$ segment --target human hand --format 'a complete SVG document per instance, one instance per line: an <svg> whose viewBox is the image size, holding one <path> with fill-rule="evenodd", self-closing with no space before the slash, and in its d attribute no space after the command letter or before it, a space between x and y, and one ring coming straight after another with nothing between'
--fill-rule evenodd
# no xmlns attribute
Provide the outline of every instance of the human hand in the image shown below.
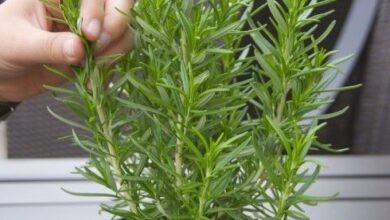
<svg viewBox="0 0 390 220"><path fill-rule="evenodd" d="M64 79L44 69L43 64L47 64L70 74L69 64L81 64L85 53L81 39L63 26L52 22L48 17L62 18L59 13L47 7L40 0L7 0L0 7L0 101L11 102L21 102L44 91L43 85L57 86L63 83ZM117 11L129 12L134 0L81 0L81 15L83 19L82 30L86 38L91 41L96 41L97 56L103 56L120 53L125 53L130 51L132 35L127 28L128 18ZM49 0L59 5L60 0Z"/></svg>

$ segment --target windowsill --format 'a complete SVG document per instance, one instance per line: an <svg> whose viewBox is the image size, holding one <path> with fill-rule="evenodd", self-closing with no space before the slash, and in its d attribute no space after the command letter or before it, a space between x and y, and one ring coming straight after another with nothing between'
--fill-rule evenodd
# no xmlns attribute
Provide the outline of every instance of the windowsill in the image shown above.
<svg viewBox="0 0 390 220"><path fill-rule="evenodd" d="M85 164L85 159L38 159L28 160L20 159L18 160L6 160L0 161L0 219L12 219L17 220L28 219L32 220L51 219L63 220L110 219L107 215L98 215L98 207L100 202L107 199L91 197L79 197L66 194L61 188L76 192L107 192L101 186L85 180L81 177L71 173L75 167ZM390 209L386 208L390 206L390 156L318 156L312 158L322 161L326 166L322 171L319 179L309 191L309 195L333 195L336 191L340 193L337 200L321 204L317 207L307 207L307 212L312 219L321 220L343 220L347 219L362 220L370 219L375 220L387 219L390 214ZM29 211L17 212L22 209Z"/></svg>

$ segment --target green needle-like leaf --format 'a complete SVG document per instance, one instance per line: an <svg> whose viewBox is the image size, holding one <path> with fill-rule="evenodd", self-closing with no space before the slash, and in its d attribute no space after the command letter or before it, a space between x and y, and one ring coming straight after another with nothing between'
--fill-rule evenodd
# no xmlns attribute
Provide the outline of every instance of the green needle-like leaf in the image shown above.
<svg viewBox="0 0 390 220"><path fill-rule="evenodd" d="M329 62L330 58L335 52L323 49L318 45L327 38L335 26L335 21L323 28L324 32L315 34L322 19L334 11L317 10L334 0L267 0L262 6L255 8L254 0L138 0L130 12L118 12L117 16L131 17L130 29L134 35L136 46L126 55L111 55L101 58L96 57L95 44L84 37L81 28L84 21L80 14L81 0L64 0L59 4L43 0L51 9L61 12L63 19L51 19L53 23L65 24L82 39L86 57L81 65L70 67L74 74L68 74L48 66L48 70L72 83L74 89L45 86L80 120L70 120L48 109L53 116L72 127L70 137L76 145L91 154L86 165L76 168L76 173L106 188L109 193L75 193L64 190L72 195L106 197L112 201L101 205L102 211L109 213L113 219L140 220L148 219L165 220L193 220L310 219L304 213L303 204L312 205L334 198L309 196L305 194L320 176L320 166L317 161L310 161L317 166L311 174L302 167L309 162L307 156L314 147L336 152L330 145L322 144L317 139L317 133L325 124L317 124L319 120L329 119L345 112L347 108L337 112L313 116L313 111L333 101L321 95L327 92L342 91L358 87L327 88L339 72L337 65L346 59ZM254 22L250 17L266 10L270 13L269 21L264 24ZM246 37L252 38L253 44L243 45ZM331 69L334 74L326 75Z"/></svg>

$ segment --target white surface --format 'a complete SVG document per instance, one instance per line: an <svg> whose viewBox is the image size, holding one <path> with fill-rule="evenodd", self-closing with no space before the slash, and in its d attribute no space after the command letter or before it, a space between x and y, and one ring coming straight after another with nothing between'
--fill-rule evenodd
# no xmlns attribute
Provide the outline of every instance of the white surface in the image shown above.
<svg viewBox="0 0 390 220"><path fill-rule="evenodd" d="M57 179L55 180L64 179L82 179L81 177L72 173L75 167L81 166L85 164L86 160L84 159L14 159L10 160L0 160L0 182L6 180L38 180Z"/></svg>
<svg viewBox="0 0 390 220"><path fill-rule="evenodd" d="M308 214L312 220L389 220L390 212L390 201L335 201L333 202L323 203L318 207L310 207L306 209Z"/></svg>
<svg viewBox="0 0 390 220"><path fill-rule="evenodd" d="M0 219L3 220L110 220L109 216L103 213L102 215L90 213L97 213L97 204L65 204L42 206L16 206L4 207L0 206ZM375 202L361 201L354 202L334 201L336 202L324 203L319 207L312 207L306 208L308 215L314 220L388 220L390 215L390 202L373 201Z"/></svg>
<svg viewBox="0 0 390 220"><path fill-rule="evenodd" d="M92 183L88 182L77 176L70 174L74 167L84 164L84 159L67 160L28 160L4 161L0 162L0 220L92 220L109 219L109 215L98 215L98 204L105 199L79 197L68 195L60 189L64 188L72 191L95 192L106 192L103 188ZM390 215L390 156L327 156L325 157L313 157L328 165L323 170L320 178L314 186L308 191L313 195L328 195L340 192L338 200L321 204L316 207L305 207L312 220L388 220Z"/></svg>
<svg viewBox="0 0 390 220"><path fill-rule="evenodd" d="M91 182L83 181L69 181L67 182L57 181L55 182L10 182L0 183L0 206L5 205L41 204L70 203L98 203L102 201L109 201L105 199L93 197L83 197L73 196L66 193L61 188L74 192L86 192L93 193L95 192L110 193L102 187L98 185Z"/></svg>
<svg viewBox="0 0 390 220"><path fill-rule="evenodd" d="M372 198L379 199L386 199L390 198L390 178L333 178L329 179L325 178L326 179L319 179L308 192L309 195L322 195L320 196L332 195L338 192L339 194L337 199L342 200L351 200L372 199Z"/></svg>
<svg viewBox="0 0 390 220"><path fill-rule="evenodd" d="M98 215L98 204L90 203L85 204L57 204L37 206L32 205L28 206L7 206L9 207L0 206L0 220L108 220L111 218L106 214L102 213L102 215Z"/></svg>
<svg viewBox="0 0 390 220"><path fill-rule="evenodd" d="M22 159L0 160L0 182L6 180L59 180L63 179L68 180L82 179L81 177L72 173L75 167L84 165L87 160L79 158L80 159ZM378 156L360 156L356 155L344 156L333 156L323 156L311 157L312 159L321 161L325 165L321 171L321 176L338 176L342 177L346 176L367 175L390 175L390 155Z"/></svg>
<svg viewBox="0 0 390 220"><path fill-rule="evenodd" d="M40 204L69 203L97 203L101 201L107 201L109 200L93 197L79 197L70 195L62 191L61 188L63 188L75 192L89 192L110 193L106 189L93 183L85 181L52 181L48 182L0 182L0 207L6 205ZM386 199L390 198L390 178L368 178L364 177L350 178L343 178L320 178L314 186L309 190L308 194L313 195L319 195L323 196L332 195L337 192L340 193L337 199L342 200L357 200L364 198Z"/></svg>
<svg viewBox="0 0 390 220"><path fill-rule="evenodd" d="M311 157L316 160L322 161L325 166L321 171L321 176L338 176L342 177L349 176L390 176L390 155L357 155L339 156L333 155L335 156L325 156Z"/></svg>

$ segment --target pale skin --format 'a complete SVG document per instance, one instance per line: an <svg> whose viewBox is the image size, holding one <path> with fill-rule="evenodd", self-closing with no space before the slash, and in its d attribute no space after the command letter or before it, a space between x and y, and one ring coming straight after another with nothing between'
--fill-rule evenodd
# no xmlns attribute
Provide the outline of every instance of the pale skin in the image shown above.
<svg viewBox="0 0 390 220"><path fill-rule="evenodd" d="M20 102L44 92L44 85L58 86L64 83L64 79L55 75L44 68L43 64L46 64L71 74L69 67L70 64L82 65L85 52L81 41L78 36L72 33L65 26L50 22L49 16L60 18L61 14L48 8L40 0L9 0L0 5L0 102ZM82 32L89 41L96 42L97 48L96 56L104 56L112 54L125 53L129 51L131 47L132 34L128 29L128 18L117 11L128 12L133 4L133 0L81 0L81 15L83 19ZM60 0L51 0L59 5Z"/></svg>

